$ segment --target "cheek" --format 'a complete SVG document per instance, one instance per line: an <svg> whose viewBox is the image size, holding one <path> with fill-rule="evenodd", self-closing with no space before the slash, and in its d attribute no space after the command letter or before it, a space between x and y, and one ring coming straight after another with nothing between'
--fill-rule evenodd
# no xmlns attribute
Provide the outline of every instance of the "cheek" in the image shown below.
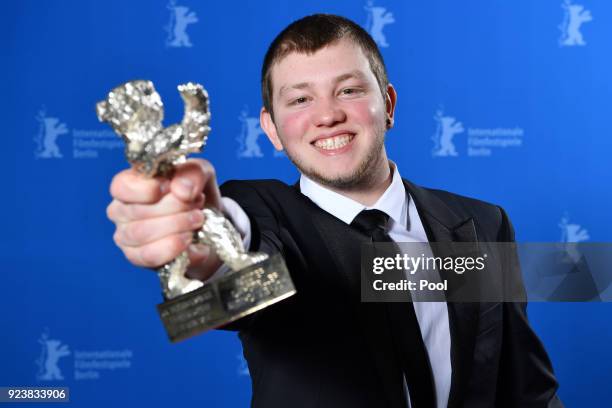
<svg viewBox="0 0 612 408"><path fill-rule="evenodd" d="M279 118L281 133L287 138L289 138L292 140L296 140L302 137L306 133L308 126L308 122L307 117L305 112L295 112L291 113L285 114Z"/></svg>
<svg viewBox="0 0 612 408"><path fill-rule="evenodd" d="M371 101L362 101L364 102L355 103L352 107L352 116L356 119L361 123L365 125L372 125L384 122L384 110L379 103L375 103Z"/></svg>

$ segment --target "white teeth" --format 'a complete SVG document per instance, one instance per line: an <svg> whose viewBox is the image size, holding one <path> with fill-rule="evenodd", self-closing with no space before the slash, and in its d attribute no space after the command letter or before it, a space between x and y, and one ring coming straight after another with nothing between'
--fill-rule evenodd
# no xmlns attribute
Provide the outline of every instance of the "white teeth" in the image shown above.
<svg viewBox="0 0 612 408"><path fill-rule="evenodd" d="M352 140L353 136L351 135L342 135L338 136L324 139L320 139L315 142L315 146L327 150L337 149L346 145Z"/></svg>

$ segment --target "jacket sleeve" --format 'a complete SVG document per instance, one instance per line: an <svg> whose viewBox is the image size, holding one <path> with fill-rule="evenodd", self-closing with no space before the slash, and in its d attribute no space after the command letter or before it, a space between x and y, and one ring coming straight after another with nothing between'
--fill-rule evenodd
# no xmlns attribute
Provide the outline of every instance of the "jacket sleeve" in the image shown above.
<svg viewBox="0 0 612 408"><path fill-rule="evenodd" d="M275 204L266 199L251 185L246 181L228 181L220 187L222 196L231 198L242 208L249 218L251 237L250 245L248 249L249 252L262 252L272 255L278 253L283 253L283 245L279 238L279 226L277 218L272 208ZM265 309L259 311L220 328L220 329L236 331L245 329L253 325L258 318L265 314Z"/></svg>
<svg viewBox="0 0 612 408"><path fill-rule="evenodd" d="M535 407L562 408L563 405L557 395L558 384L554 375L551 362L542 343L529 324L527 317L527 302L503 302L503 334L496 406L501 407L517 407L526 408ZM500 208L502 221L498 237L498 242L514 242L514 230L504 210ZM511 282L518 283L523 291L522 282L519 276L518 281L513 278Z"/></svg>
<svg viewBox="0 0 612 408"><path fill-rule="evenodd" d="M252 186L246 181L228 181L220 187L223 196L231 198L239 204L245 212L249 218L251 229L251 243L248 251L253 251L264 252L272 255L276 253L283 252L283 247L279 235L279 224L276 214L279 214L273 210L274 203L266 199Z"/></svg>

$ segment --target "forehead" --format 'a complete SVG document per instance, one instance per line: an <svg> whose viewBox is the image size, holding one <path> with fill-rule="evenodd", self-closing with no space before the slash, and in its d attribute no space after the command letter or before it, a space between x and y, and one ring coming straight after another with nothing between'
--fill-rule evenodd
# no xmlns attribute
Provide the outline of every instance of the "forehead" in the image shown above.
<svg viewBox="0 0 612 408"><path fill-rule="evenodd" d="M361 47L350 39L341 39L311 54L295 52L290 53L274 63L270 71L274 95L278 95L279 89L299 83L324 83L345 74L359 72L364 79L375 81L375 77L370 68L369 62Z"/></svg>

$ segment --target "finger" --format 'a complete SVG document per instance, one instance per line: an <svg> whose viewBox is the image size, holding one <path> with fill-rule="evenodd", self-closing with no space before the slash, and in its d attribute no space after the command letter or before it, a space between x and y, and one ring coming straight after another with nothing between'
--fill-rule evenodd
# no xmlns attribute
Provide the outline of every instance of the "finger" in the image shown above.
<svg viewBox="0 0 612 408"><path fill-rule="evenodd" d="M112 197L125 203L135 203L148 204L157 202L164 195L169 191L169 180L161 178L148 178L138 173L132 169L128 169L116 174L111 183L110 192Z"/></svg>
<svg viewBox="0 0 612 408"><path fill-rule="evenodd" d="M199 245L193 244L188 247L188 252L190 260L190 265L185 274L185 276L191 279L206 280L210 279L223 264L217 254L209 247L205 245Z"/></svg>
<svg viewBox="0 0 612 408"><path fill-rule="evenodd" d="M184 201L190 201L198 194L203 192L206 197L205 206L213 207L219 209L220 207L220 194L216 179L216 175L215 170L211 163L202 159L192 159L177 167L175 174L170 185L170 189L175 196Z"/></svg>
<svg viewBox="0 0 612 408"><path fill-rule="evenodd" d="M188 253L191 266L198 266L204 262L209 258L211 251L210 247L206 245L200 244L191 244L188 248Z"/></svg>
<svg viewBox="0 0 612 408"><path fill-rule="evenodd" d="M186 232L165 237L159 240L137 248L131 247L122 247L123 252L128 260L135 265L150 268L156 268L160 267L174 259L191 244L193 236L191 232Z"/></svg>
<svg viewBox="0 0 612 408"><path fill-rule="evenodd" d="M117 228L115 234L114 239L117 244L122 247L139 247L156 241L168 236L183 232L187 232L192 231L201 227L204 220L204 216L201 210L194 210L165 216L117 224Z"/></svg>
<svg viewBox="0 0 612 408"><path fill-rule="evenodd" d="M172 194L166 194L158 203L152 204L127 204L117 200L113 200L107 208L107 215L110 220L116 223L124 223L169 215L197 209L202 209L204 204L204 195L200 194L193 202L188 203L178 199Z"/></svg>

